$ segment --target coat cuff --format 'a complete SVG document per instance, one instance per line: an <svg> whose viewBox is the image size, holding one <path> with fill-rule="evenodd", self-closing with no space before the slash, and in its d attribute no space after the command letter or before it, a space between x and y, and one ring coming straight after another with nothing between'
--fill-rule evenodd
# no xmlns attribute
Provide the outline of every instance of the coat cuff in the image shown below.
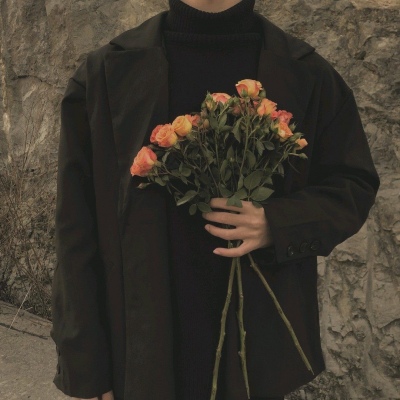
<svg viewBox="0 0 400 400"><path fill-rule="evenodd" d="M112 390L111 375L106 361L99 356L94 358L86 354L69 351L67 356L63 358L57 346L58 359L57 370L53 382L58 389L68 396L85 399L99 396ZM76 366L80 366L73 369L67 366L71 363Z"/></svg>

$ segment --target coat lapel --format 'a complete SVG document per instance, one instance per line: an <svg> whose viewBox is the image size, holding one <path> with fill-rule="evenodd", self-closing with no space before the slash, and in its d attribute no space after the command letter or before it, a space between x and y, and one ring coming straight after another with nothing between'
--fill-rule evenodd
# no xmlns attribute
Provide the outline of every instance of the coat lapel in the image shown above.
<svg viewBox="0 0 400 400"><path fill-rule="evenodd" d="M305 43L297 39L291 38L294 43L288 41L287 37L282 35L278 35L277 28L264 18L260 16L262 18L264 35L263 40L263 45L261 49L258 68L258 80L262 83L265 90L267 98L277 103L278 109L284 109L293 113L293 120L298 127L304 118L307 107L314 85L314 78L305 65L295 57L311 52L315 49Z"/></svg>
<svg viewBox="0 0 400 400"><path fill-rule="evenodd" d="M117 153L120 178L118 212L121 231L124 225L124 218L129 202L129 187L134 182L129 169L135 157L143 145L149 144L149 138L152 130L156 125L168 123L168 65L161 39L161 19L164 13L161 13L143 23L140 27L129 30L109 42L116 45L121 49L107 53L105 60L105 73L113 130L114 139Z"/></svg>

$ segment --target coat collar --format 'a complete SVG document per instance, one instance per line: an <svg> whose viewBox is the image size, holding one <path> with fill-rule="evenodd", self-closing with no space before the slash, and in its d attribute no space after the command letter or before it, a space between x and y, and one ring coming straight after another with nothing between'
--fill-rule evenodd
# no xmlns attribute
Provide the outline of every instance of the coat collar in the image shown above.
<svg viewBox="0 0 400 400"><path fill-rule="evenodd" d="M162 32L163 23L168 11L164 11L147 20L140 25L124 32L114 38L109 43L115 47L105 55L105 72L113 129L121 180L120 185L119 215L122 225L129 198L129 188L132 181L129 168L134 158L156 125L168 123L168 95L168 65ZM315 78L301 59L314 51L314 48L306 43L287 34L260 14L255 13L260 20L263 31L263 44L260 54L257 79L263 84L268 98L277 103L279 109L285 109L293 113L293 119L299 128L305 114L314 85Z"/></svg>
<svg viewBox="0 0 400 400"><path fill-rule="evenodd" d="M263 50L270 52L282 57L289 57L294 59L298 59L316 50L307 43L288 34L283 31L260 14L254 11L256 16L261 22L263 29ZM110 43L116 45L125 50L132 50L141 48L158 47L163 48L162 29L163 23L168 11L164 11L148 19L138 26L122 33L111 40Z"/></svg>

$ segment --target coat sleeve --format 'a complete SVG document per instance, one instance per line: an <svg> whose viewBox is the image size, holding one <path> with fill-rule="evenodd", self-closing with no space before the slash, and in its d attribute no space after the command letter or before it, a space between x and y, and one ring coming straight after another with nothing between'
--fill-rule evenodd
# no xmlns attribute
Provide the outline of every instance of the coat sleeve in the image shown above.
<svg viewBox="0 0 400 400"><path fill-rule="evenodd" d="M55 343L58 357L57 371L53 381L57 388L68 396L82 398L92 398L111 390L110 350L102 298L104 293L101 283L103 266L98 252L97 231L95 211L95 197L92 177L90 128L86 108L86 96L85 83L86 69L84 61L69 80L61 105L61 123L58 159L57 194L55 219L57 264L54 273L52 284L52 328L50 334Z"/></svg>
<svg viewBox="0 0 400 400"><path fill-rule="evenodd" d="M263 205L266 217L270 226L274 243L272 247L255 250L256 259L261 265L271 263L280 264L312 256L327 256L337 245L358 232L366 220L370 209L374 203L380 182L372 158L353 93L331 66L327 87L322 86L319 111L316 117L321 127L317 130L308 162L310 171L306 187L281 197L272 198Z"/></svg>

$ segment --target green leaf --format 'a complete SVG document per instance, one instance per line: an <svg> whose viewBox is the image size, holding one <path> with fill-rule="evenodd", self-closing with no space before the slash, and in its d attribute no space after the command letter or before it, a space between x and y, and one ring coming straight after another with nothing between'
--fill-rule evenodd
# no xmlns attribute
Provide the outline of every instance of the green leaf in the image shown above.
<svg viewBox="0 0 400 400"><path fill-rule="evenodd" d="M188 184L188 180L186 179L187 178L182 175L180 178L186 185Z"/></svg>
<svg viewBox="0 0 400 400"><path fill-rule="evenodd" d="M256 162L256 159L253 153L249 150L246 151L247 155L246 157L249 168L251 169L255 166Z"/></svg>
<svg viewBox="0 0 400 400"><path fill-rule="evenodd" d="M219 130L217 129L219 128L217 120L214 118L216 117L210 116L209 120L211 128L215 130Z"/></svg>
<svg viewBox="0 0 400 400"><path fill-rule="evenodd" d="M263 205L255 201L252 201L253 205L257 208L261 208L262 206Z"/></svg>
<svg viewBox="0 0 400 400"><path fill-rule="evenodd" d="M251 199L255 200L256 201L261 201L265 200L271 196L274 191L275 190L261 186L259 187L257 187L251 194Z"/></svg>
<svg viewBox="0 0 400 400"><path fill-rule="evenodd" d="M163 156L162 158L162 162L165 163L167 159L168 155L169 157L170 152L166 152Z"/></svg>
<svg viewBox="0 0 400 400"><path fill-rule="evenodd" d="M183 176L188 177L190 176L192 171L191 170L191 169L185 166L182 166L181 173Z"/></svg>
<svg viewBox="0 0 400 400"><path fill-rule="evenodd" d="M148 186L152 184L153 183L141 183L136 187L139 189L143 189Z"/></svg>
<svg viewBox="0 0 400 400"><path fill-rule="evenodd" d="M211 207L210 208L209 204L203 202L199 202L198 204L197 202L197 205L200 211L203 212L211 212L213 211Z"/></svg>
<svg viewBox="0 0 400 400"><path fill-rule="evenodd" d="M234 157L234 151L232 146L230 146L227 152L227 158L229 162L229 159Z"/></svg>
<svg viewBox="0 0 400 400"><path fill-rule="evenodd" d="M246 188L242 187L242 188L238 190L235 194L236 197L242 200L243 199L247 198L248 196L248 190L247 192Z"/></svg>
<svg viewBox="0 0 400 400"><path fill-rule="evenodd" d="M220 172L221 176L224 176L225 171L228 164L228 160L226 159L224 159L222 163L220 168Z"/></svg>
<svg viewBox="0 0 400 400"><path fill-rule="evenodd" d="M263 143L261 141L257 140L256 143L256 147L259 154L261 156L265 148Z"/></svg>
<svg viewBox="0 0 400 400"><path fill-rule="evenodd" d="M226 113L222 115L219 120L218 126L220 130L225 126L227 119L227 115Z"/></svg>
<svg viewBox="0 0 400 400"><path fill-rule="evenodd" d="M227 132L226 136L225 134L224 140L226 140L227 136L229 135L229 133L232 129L232 127L228 125L223 126L220 130L220 133Z"/></svg>
<svg viewBox="0 0 400 400"><path fill-rule="evenodd" d="M186 192L184 196L180 199L178 201L176 204L178 206L183 204L189 201L194 198L197 194L197 192L193 190L188 190L190 191Z"/></svg>
<svg viewBox="0 0 400 400"><path fill-rule="evenodd" d="M232 175L232 171L231 169L227 169L224 177L224 181L226 182L230 179Z"/></svg>
<svg viewBox="0 0 400 400"><path fill-rule="evenodd" d="M254 171L244 179L244 185L247 189L251 190L255 188L259 185L264 174L264 172L260 170L255 170L257 171Z"/></svg>
<svg viewBox="0 0 400 400"><path fill-rule="evenodd" d="M162 186L164 186L167 184L158 176L156 177L155 178L155 182L158 184Z"/></svg>
<svg viewBox="0 0 400 400"><path fill-rule="evenodd" d="M202 183L206 186L209 186L211 183L209 178L207 174L203 173L202 172L199 178Z"/></svg>
<svg viewBox="0 0 400 400"><path fill-rule="evenodd" d="M196 212L197 208L197 204L192 204L189 208L189 213L190 215L194 215Z"/></svg>
<svg viewBox="0 0 400 400"><path fill-rule="evenodd" d="M171 174L176 177L179 178L180 178L181 174L180 174L179 170L175 169L171 171Z"/></svg>
<svg viewBox="0 0 400 400"><path fill-rule="evenodd" d="M244 181L244 177L243 174L241 174L238 181L238 189L242 188L243 186Z"/></svg>
<svg viewBox="0 0 400 400"><path fill-rule="evenodd" d="M165 182L169 181L169 175L162 175L161 179Z"/></svg>
<svg viewBox="0 0 400 400"><path fill-rule="evenodd" d="M307 155L304 153L298 153L298 157L302 159L308 159Z"/></svg>
<svg viewBox="0 0 400 400"><path fill-rule="evenodd" d="M236 139L239 143L241 142L240 127L240 125L242 118L239 118L235 123L233 127L232 131Z"/></svg>
<svg viewBox="0 0 400 400"><path fill-rule="evenodd" d="M230 206L234 206L242 208L243 206L241 200L236 197L236 195L232 195L227 201L226 205Z"/></svg>
<svg viewBox="0 0 400 400"><path fill-rule="evenodd" d="M228 198L226 197L230 197L232 194L232 192L223 185L221 185L223 184L219 185L219 188L222 196Z"/></svg>
<svg viewBox="0 0 400 400"><path fill-rule="evenodd" d="M271 150L269 151L275 150L275 146L272 142L268 141L264 141L263 143L265 148L268 150Z"/></svg>
<svg viewBox="0 0 400 400"><path fill-rule="evenodd" d="M283 176L284 174L284 168L282 164L278 164L277 170L279 174Z"/></svg>

